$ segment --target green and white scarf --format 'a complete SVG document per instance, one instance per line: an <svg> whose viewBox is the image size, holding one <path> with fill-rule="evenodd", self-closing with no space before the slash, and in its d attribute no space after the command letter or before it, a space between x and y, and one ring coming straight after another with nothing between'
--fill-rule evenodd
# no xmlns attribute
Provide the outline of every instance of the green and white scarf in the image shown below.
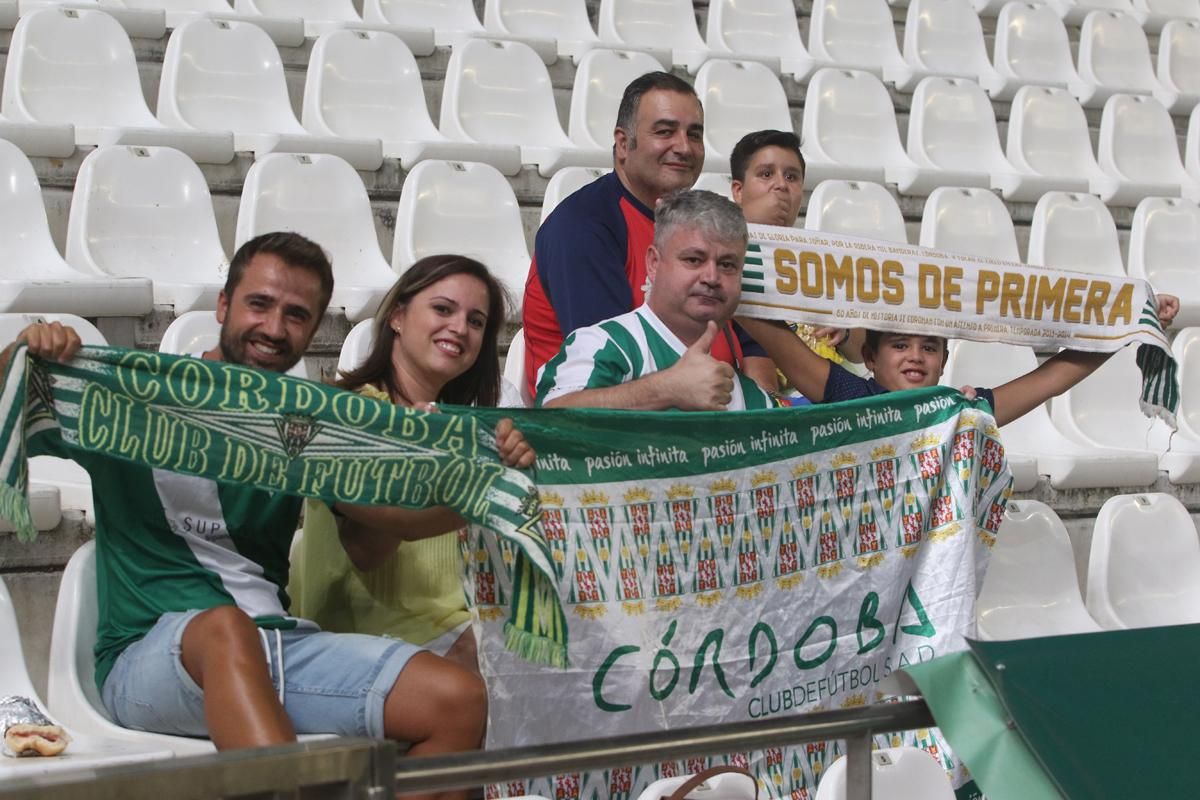
<svg viewBox="0 0 1200 800"><path fill-rule="evenodd" d="M928 248L790 228L751 225L739 315L840 327L861 327L886 331L1098 352L1113 352L1129 344L1138 344L1137 362L1142 372L1141 408L1147 415L1163 417L1173 428L1179 398L1177 372L1168 340L1157 319L1157 301L1148 282L1137 279L1038 267L988 258L953 254Z"/></svg>
<svg viewBox="0 0 1200 800"><path fill-rule="evenodd" d="M305 380L220 362L108 347L84 347L67 365L29 356L23 344L13 354L0 395L0 516L12 521L23 541L36 536L27 501L26 437L57 434L67 446L160 469L326 501L419 508L444 504L501 539L515 552L514 568L523 590L515 594L506 631L508 644L522 657L557 666L566 666L567 629L556 591L551 555L541 533L539 494L528 476L498 463L492 429L470 415L424 413Z"/></svg>

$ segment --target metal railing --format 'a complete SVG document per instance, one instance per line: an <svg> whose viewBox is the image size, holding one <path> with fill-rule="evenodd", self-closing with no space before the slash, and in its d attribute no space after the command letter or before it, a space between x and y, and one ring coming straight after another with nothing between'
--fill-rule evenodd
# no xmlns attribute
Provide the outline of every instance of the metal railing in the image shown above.
<svg viewBox="0 0 1200 800"><path fill-rule="evenodd" d="M762 720L492 751L399 760L393 743L361 739L334 739L266 749L200 756L126 767L63 774L34 781L13 782L0 787L2 800L43 800L48 797L76 800L135 800L292 797L382 800L399 794L479 786L483 784L606 767L630 766L657 761L751 750L780 745L839 739L847 741L847 800L868 800L871 796L871 738L874 734L934 726L931 714L924 701L909 701Z"/></svg>

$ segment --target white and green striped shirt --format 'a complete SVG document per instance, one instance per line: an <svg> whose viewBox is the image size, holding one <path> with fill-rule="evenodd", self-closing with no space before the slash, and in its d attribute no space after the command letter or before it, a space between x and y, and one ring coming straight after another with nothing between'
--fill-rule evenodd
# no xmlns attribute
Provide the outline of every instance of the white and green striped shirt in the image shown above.
<svg viewBox="0 0 1200 800"><path fill-rule="evenodd" d="M568 336L558 354L544 365L538 376L536 405L540 406L560 396L583 390L609 387L633 381L670 367L678 361L687 348L644 303L633 311L575 331ZM775 407L774 399L752 380L738 373L727 410L763 409Z"/></svg>

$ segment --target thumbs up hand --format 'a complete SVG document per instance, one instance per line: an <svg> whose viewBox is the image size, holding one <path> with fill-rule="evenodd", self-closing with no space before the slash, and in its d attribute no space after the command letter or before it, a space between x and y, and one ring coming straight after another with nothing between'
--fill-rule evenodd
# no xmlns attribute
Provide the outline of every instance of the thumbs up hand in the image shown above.
<svg viewBox="0 0 1200 800"><path fill-rule="evenodd" d="M719 361L711 356L711 347L719 331L717 324L710 320L704 333L687 350L677 363L668 369L672 377L672 389L675 395L675 406L683 410L702 411L725 410L732 398L734 371L729 364Z"/></svg>

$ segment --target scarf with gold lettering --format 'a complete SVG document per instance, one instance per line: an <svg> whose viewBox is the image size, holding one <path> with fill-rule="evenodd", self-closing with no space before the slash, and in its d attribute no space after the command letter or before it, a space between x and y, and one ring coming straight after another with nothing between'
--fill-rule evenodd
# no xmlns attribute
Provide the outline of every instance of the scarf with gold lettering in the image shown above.
<svg viewBox="0 0 1200 800"><path fill-rule="evenodd" d="M1113 352L1131 343L1138 346L1137 361L1142 373L1141 408L1148 415L1162 417L1172 428L1179 397L1176 367L1169 344L1157 317L1157 303L1151 287L1144 280L1038 267L988 258L953 254L922 247L791 228L751 225L739 315L848 328L862 328L1050 348L1058 347L1097 352Z"/></svg>

